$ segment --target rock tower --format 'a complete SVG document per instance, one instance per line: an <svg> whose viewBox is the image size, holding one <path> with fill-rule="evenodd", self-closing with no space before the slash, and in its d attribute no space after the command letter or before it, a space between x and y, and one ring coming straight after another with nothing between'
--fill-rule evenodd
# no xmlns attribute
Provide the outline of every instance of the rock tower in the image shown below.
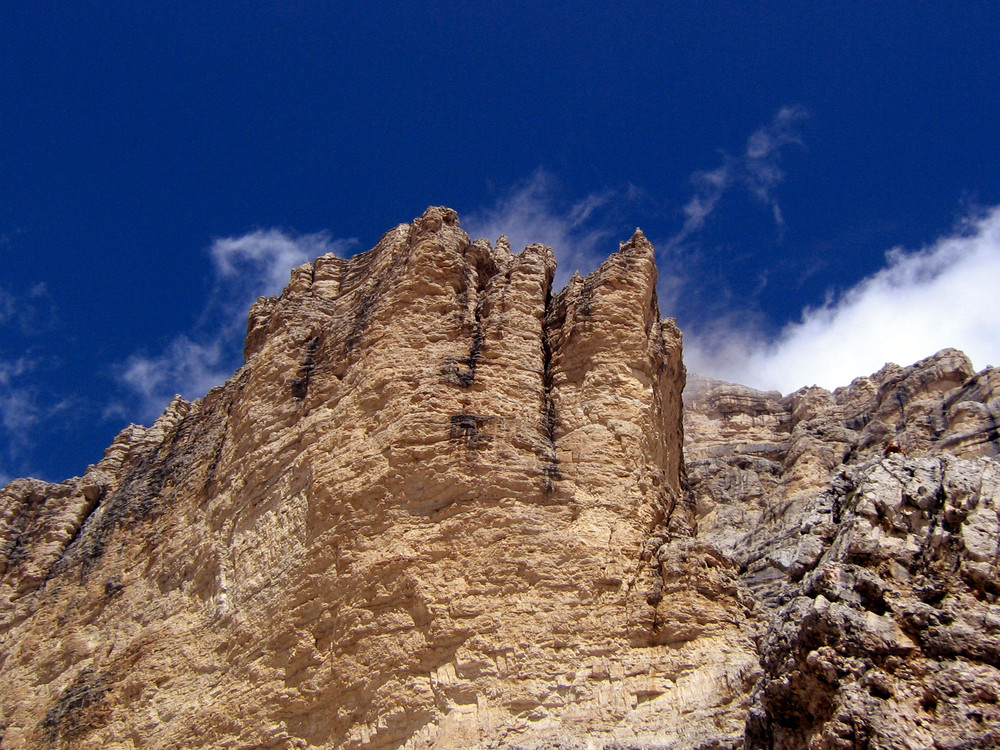
<svg viewBox="0 0 1000 750"><path fill-rule="evenodd" d="M787 396L694 377L685 395L680 333L657 309L654 249L639 230L594 272L553 293L553 252L538 244L513 255L506 241L469 240L451 209L433 207L350 260L325 256L296 269L281 296L257 300L250 313L243 366L224 384L193 403L177 397L150 428L129 426L85 475L57 484L19 478L0 491L0 748L305 748L331 750L506 749L513 750L966 749L1000 747L1000 402L997 370L974 371L963 354L949 349L907 368L891 365L834 393L809 387Z"/></svg>

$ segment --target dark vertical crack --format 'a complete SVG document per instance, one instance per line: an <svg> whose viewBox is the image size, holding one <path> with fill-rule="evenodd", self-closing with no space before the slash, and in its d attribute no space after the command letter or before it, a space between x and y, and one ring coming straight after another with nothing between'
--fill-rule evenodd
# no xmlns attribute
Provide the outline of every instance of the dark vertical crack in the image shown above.
<svg viewBox="0 0 1000 750"><path fill-rule="evenodd" d="M485 338L482 320L482 303L481 296L476 305L472 340L468 357L462 358L449 358L445 363L444 372L447 380L462 387L469 387L474 383L478 364L481 358L481 352Z"/></svg>
<svg viewBox="0 0 1000 750"><path fill-rule="evenodd" d="M291 390L294 397L298 399L302 399L307 395L309 384L316 362L316 354L320 344L320 336L314 336L307 344L305 353L299 367L296 378L291 382Z"/></svg>
<svg viewBox="0 0 1000 750"><path fill-rule="evenodd" d="M491 267L482 259L478 259L473 271L476 275L476 301L473 313L472 330L472 337L468 356L463 358L446 358L442 371L445 380L465 388L470 387L475 381L476 374L485 340L484 323L484 309L486 301L486 288L489 281L496 273L496 269ZM464 279L465 286L460 296L463 312L463 327L469 283ZM472 275L467 270L466 275Z"/></svg>
<svg viewBox="0 0 1000 750"><path fill-rule="evenodd" d="M553 491L555 481L561 479L555 442L558 420L553 391L553 356L550 332L564 321L565 315L560 316L552 314L551 284L546 294L541 341L543 366L543 396L541 414L541 422L543 441L540 458L543 464L542 470L544 491L548 494Z"/></svg>

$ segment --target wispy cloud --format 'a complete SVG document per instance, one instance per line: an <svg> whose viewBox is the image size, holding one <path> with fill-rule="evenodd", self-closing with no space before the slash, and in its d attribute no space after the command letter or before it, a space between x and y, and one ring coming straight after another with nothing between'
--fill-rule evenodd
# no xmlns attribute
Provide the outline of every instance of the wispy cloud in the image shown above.
<svg viewBox="0 0 1000 750"><path fill-rule="evenodd" d="M775 339L767 339L751 328L724 324L688 337L685 348L689 369L723 379L789 392L810 383L830 388L848 384L852 378L874 372L889 361L907 365L948 346L964 350L978 367L1000 363L1000 338L997 334L997 322L1000 318L1000 297L995 293L1000 276L1000 205L965 219L954 233L914 252L895 247L887 252L885 267L819 307L804 310L800 320L787 326Z"/></svg>
<svg viewBox="0 0 1000 750"><path fill-rule="evenodd" d="M494 243L501 235L507 235L514 253L533 243L542 243L553 248L558 264L555 285L558 289L566 283L576 270L586 275L617 249L618 240L627 238L623 217L630 209L649 201L641 190L631 185L594 192L577 201L564 200L559 182L544 169L537 169L529 178L502 194L492 206L461 214L463 227L473 237L485 237Z"/></svg>
<svg viewBox="0 0 1000 750"><path fill-rule="evenodd" d="M251 299L248 295L273 294L281 290L288 279L290 270L300 264L330 252L341 255L349 250L356 240L333 239L328 232L294 236L277 229L258 230L238 237L216 239L209 251L217 277L228 282L235 280L240 284L237 301L241 304Z"/></svg>
<svg viewBox="0 0 1000 750"><path fill-rule="evenodd" d="M326 253L345 255L357 241L350 239L334 239L326 232L303 235L294 235L275 229L255 231L241 236L216 239L208 250L212 263L213 285L198 322L191 331L176 335L159 353L136 352L117 366L117 378L128 394L127 398L108 405L105 414L148 421L157 416L175 393L189 398L201 397L212 387L221 383L240 366L247 311L257 297L279 293L287 281L292 268Z"/></svg>
<svg viewBox="0 0 1000 750"><path fill-rule="evenodd" d="M201 343L183 334L176 336L161 353L152 356L133 354L118 368L117 378L138 400L138 419L148 423L158 415L173 395L179 393L189 398L199 397L231 375L238 365L235 359L232 331L220 329L213 334L203 334ZM117 400L104 411L107 416L129 417L135 406Z"/></svg>
<svg viewBox="0 0 1000 750"><path fill-rule="evenodd" d="M35 443L36 431L42 423L62 411L64 402L54 404L45 398L37 382L39 372L46 368L46 363L29 346L15 356L5 349L2 343L17 339L28 340L50 329L55 313L55 306L44 284L35 284L25 290L14 291L0 287L0 485L6 484L15 474L23 474L32 472L30 456Z"/></svg>
<svg viewBox="0 0 1000 750"><path fill-rule="evenodd" d="M36 362L26 357L22 357L9 361L0 360L0 421L8 438L16 438L12 442L23 441L25 430L38 421L40 411L36 399L36 395L26 383L27 376L36 366Z"/></svg>
<svg viewBox="0 0 1000 750"><path fill-rule="evenodd" d="M770 210L780 232L784 226L784 219L774 190L785 179L780 164L783 149L790 145L803 145L798 126L807 116L806 110L798 105L781 107L770 123L753 132L748 138L743 152L737 157L722 153L722 164L712 170L695 172L691 179L695 193L683 207L684 225L671 241L671 245L679 243L704 227L709 216L714 212L725 193L735 188L742 188Z"/></svg>
<svg viewBox="0 0 1000 750"><path fill-rule="evenodd" d="M15 296L0 286L0 325L7 323L13 317L16 307Z"/></svg>
<svg viewBox="0 0 1000 750"><path fill-rule="evenodd" d="M14 477L37 473L32 457L40 436L45 431L66 423L66 414L76 403L75 397L71 396L56 399L36 382L51 368L51 363L30 353L16 358L7 357L0 350L0 487Z"/></svg>
<svg viewBox="0 0 1000 750"><path fill-rule="evenodd" d="M21 335L32 337L48 331L53 327L56 316L55 304L45 283L34 283L25 290L16 292L0 287L0 326L9 325L14 326Z"/></svg>

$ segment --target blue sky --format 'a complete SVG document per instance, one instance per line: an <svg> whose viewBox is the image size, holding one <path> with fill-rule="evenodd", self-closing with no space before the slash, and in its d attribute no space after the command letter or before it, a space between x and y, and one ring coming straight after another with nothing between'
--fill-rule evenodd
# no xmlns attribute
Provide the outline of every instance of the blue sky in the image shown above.
<svg viewBox="0 0 1000 750"><path fill-rule="evenodd" d="M255 295L280 291L291 265L331 250L345 256L373 245L382 233L437 203L456 207L470 234L552 243L561 262L560 277L591 270L639 225L658 247L662 312L676 316L685 332L689 369L786 392L814 382L833 388L893 360L905 365L950 344L968 350L978 368L998 363L996 287L1000 277L1000 5L992 2L764 3L500 3L142 2L34 1L0 5L0 477L29 474L55 480L83 472L125 424L152 420L173 392L195 399L238 367L246 310Z"/></svg>

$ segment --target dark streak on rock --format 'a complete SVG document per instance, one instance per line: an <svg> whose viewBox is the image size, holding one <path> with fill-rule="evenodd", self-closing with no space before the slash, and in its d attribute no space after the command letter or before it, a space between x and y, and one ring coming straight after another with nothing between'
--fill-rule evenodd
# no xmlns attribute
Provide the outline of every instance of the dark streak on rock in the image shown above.
<svg viewBox="0 0 1000 750"><path fill-rule="evenodd" d="M360 341L363 334L374 312L377 301L381 295L381 285L377 284L362 295L357 305L353 324L345 340L345 354L350 354Z"/></svg>
<svg viewBox="0 0 1000 750"><path fill-rule="evenodd" d="M464 413L451 416L450 421L450 440L454 442L463 442L468 450L479 450L489 446L494 436L492 433L483 432L483 428L500 422L498 417Z"/></svg>
<svg viewBox="0 0 1000 750"><path fill-rule="evenodd" d="M106 679L87 667L76 678L60 695L39 724L44 738L50 743L58 741L68 741L81 737L88 732L105 724L109 713L105 699L109 687Z"/></svg>
<svg viewBox="0 0 1000 750"><path fill-rule="evenodd" d="M310 380L316 364L316 355L321 339L318 335L311 338L306 346L306 352L301 362L296 377L291 384L291 390L294 397L301 400L307 395Z"/></svg>
<svg viewBox="0 0 1000 750"><path fill-rule="evenodd" d="M177 484L189 478L198 455L198 446L212 445L222 440L224 423L184 416L177 424L163 443L149 450L128 472L115 492L95 506L81 525L78 534L46 574L46 581L78 565L81 582L85 580L103 554L117 527L131 527L164 511L177 496Z"/></svg>
<svg viewBox="0 0 1000 750"><path fill-rule="evenodd" d="M543 383L543 399L541 413L541 424L544 441L541 451L543 486L547 495L554 490L554 482L561 479L555 442L558 423L557 411L553 394L553 355L549 332L560 327L565 323L565 307L561 308L553 314L551 284L545 300L545 314L542 337Z"/></svg>

